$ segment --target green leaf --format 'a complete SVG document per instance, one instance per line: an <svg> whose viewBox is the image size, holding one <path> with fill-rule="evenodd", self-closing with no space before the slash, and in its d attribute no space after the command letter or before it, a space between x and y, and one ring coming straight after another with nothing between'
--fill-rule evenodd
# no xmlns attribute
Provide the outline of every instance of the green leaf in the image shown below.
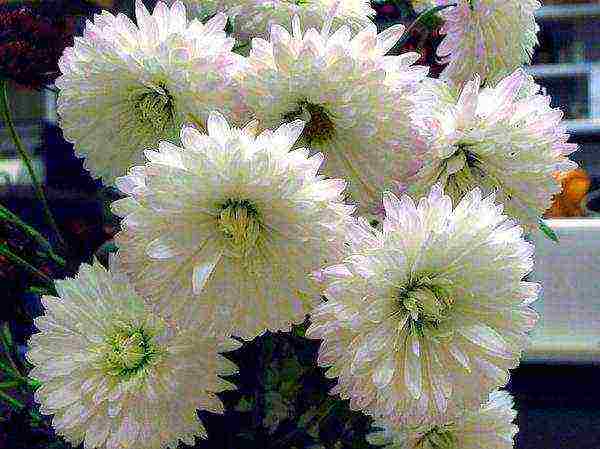
<svg viewBox="0 0 600 449"><path fill-rule="evenodd" d="M101 261L107 262L111 253L116 253L118 249L115 240L108 240L97 249L95 253L96 257Z"/></svg>
<svg viewBox="0 0 600 449"><path fill-rule="evenodd" d="M278 392L270 391L265 393L265 416L263 423L271 432L275 431L279 425L280 422L290 416L290 408L281 395Z"/></svg>
<svg viewBox="0 0 600 449"><path fill-rule="evenodd" d="M5 322L2 326L2 337L4 341L9 348L13 346L13 341L8 322Z"/></svg>
<svg viewBox="0 0 600 449"><path fill-rule="evenodd" d="M253 397L248 398L244 396L240 400L237 405L236 404L235 410L239 412L247 412L252 411L255 405L254 401L255 402Z"/></svg>
<svg viewBox="0 0 600 449"><path fill-rule="evenodd" d="M26 380L27 384L34 389L36 389L42 386L42 382L36 379L31 377L27 377Z"/></svg>
<svg viewBox="0 0 600 449"><path fill-rule="evenodd" d="M539 227L546 237L555 242L558 243L559 241L558 237L554 231L540 218L539 221Z"/></svg>
<svg viewBox="0 0 600 449"><path fill-rule="evenodd" d="M304 429L309 435L315 439L318 439L319 435L319 424L318 420L313 419L319 414L319 410L317 407L313 407L310 409L299 418L298 423L298 427Z"/></svg>
<svg viewBox="0 0 600 449"><path fill-rule="evenodd" d="M29 415L31 419L31 425L35 427L38 427L41 423L42 425L43 420L42 416L35 410L29 410Z"/></svg>

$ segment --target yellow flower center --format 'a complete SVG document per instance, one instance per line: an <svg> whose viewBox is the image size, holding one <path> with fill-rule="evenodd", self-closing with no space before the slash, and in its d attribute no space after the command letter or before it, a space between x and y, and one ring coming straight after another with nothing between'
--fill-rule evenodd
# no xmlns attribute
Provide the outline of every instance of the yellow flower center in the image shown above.
<svg viewBox="0 0 600 449"><path fill-rule="evenodd" d="M438 178L444 181L444 186L447 194L454 198L461 198L467 193L477 186L490 191L505 191L503 184L493 172L490 166L486 166L475 153L469 151L470 144L457 144L457 151L445 160ZM509 200L510 195L506 194Z"/></svg>
<svg viewBox="0 0 600 449"><path fill-rule="evenodd" d="M175 124L175 103L174 99L169 92L165 84L159 82L157 85L147 86L138 89L134 89L130 94L130 104L138 123L146 132L162 136L171 130Z"/></svg>
<svg viewBox="0 0 600 449"><path fill-rule="evenodd" d="M307 144L323 144L329 142L334 138L336 133L335 126L330 113L323 106L311 103L306 100L302 100L298 102L298 108L283 115L284 120L289 121L296 119L301 119L307 122L302 135Z"/></svg>
<svg viewBox="0 0 600 449"><path fill-rule="evenodd" d="M260 245L263 238L263 226L258 212L255 206L249 200L237 200L229 199L220 208L220 214L218 220L218 225L227 245L230 255L241 258L246 258L253 249Z"/></svg>
<svg viewBox="0 0 600 449"><path fill-rule="evenodd" d="M148 364L157 354L157 349L152 340L150 335L140 328L128 330L122 329L116 330L108 339L106 351L106 367L109 373L117 377L123 378L127 378L143 370Z"/></svg>
<svg viewBox="0 0 600 449"><path fill-rule="evenodd" d="M436 327L447 318L454 301L450 294L446 283L425 276L416 281L410 282L405 286L399 290L398 295L400 306L404 313L409 315L414 328L421 331L423 327Z"/></svg>
<svg viewBox="0 0 600 449"><path fill-rule="evenodd" d="M447 425L434 427L426 433L424 435L415 446L414 449L458 449L458 440L455 434L455 430L451 424Z"/></svg>

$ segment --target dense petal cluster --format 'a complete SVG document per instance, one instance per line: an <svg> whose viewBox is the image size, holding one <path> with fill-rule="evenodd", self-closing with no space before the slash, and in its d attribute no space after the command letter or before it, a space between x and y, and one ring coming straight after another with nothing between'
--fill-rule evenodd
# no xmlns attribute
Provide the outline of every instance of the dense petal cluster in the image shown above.
<svg viewBox="0 0 600 449"><path fill-rule="evenodd" d="M443 423L445 416L461 408L478 408L491 391L507 382L508 370L516 366L527 339L526 334L534 325L537 315L528 305L538 297L539 285L521 280L533 267L533 247L522 238L522 229L502 214L502 206L494 204L493 196L483 197L478 189L471 191L453 210L450 199L437 184L417 205L407 195L399 199L391 193L384 194L385 218L382 231L373 230L365 221L359 222L349 234L350 248L342 264L330 266L324 270L326 301L314 310L306 336L323 339L317 360L321 366L331 366L326 376L339 378L333 392L350 399L352 409L361 409L375 416L393 418L407 424Z"/></svg>
<svg viewBox="0 0 600 449"><path fill-rule="evenodd" d="M370 23L371 19L376 13L371 7L369 0L228 0L186 0L186 3L192 12L202 17L209 16L218 12L223 12L234 20L234 35L243 42L256 37L268 38L271 25L276 24L289 24L294 16L298 15L307 26L320 28L327 17L332 16L336 26L347 25L354 29L358 29Z"/></svg>
<svg viewBox="0 0 600 449"><path fill-rule="evenodd" d="M66 139L74 143L77 153L84 158L85 167L96 177L102 177L106 183L111 183L133 164L142 162L142 150L157 145L158 141L176 136L183 122L204 121L209 111L215 108L240 112L231 83L231 76L239 67L241 57L230 52L235 42L223 32L227 18L219 13L204 25L197 20L187 21L185 6L178 1L169 8L162 2L157 3L152 16L139 0L136 4L136 25L127 17L121 14L114 16L105 11L94 17L94 22L88 21L82 38L76 38L74 47L67 48L60 61L61 76L55 82L59 89L58 108L61 126Z"/></svg>
<svg viewBox="0 0 600 449"><path fill-rule="evenodd" d="M538 44L537 35L539 28L535 20L534 13L542 4L537 0L457 0L455 6L439 12L445 22L440 31L447 35L438 48L437 53L448 64L441 76L460 86L472 78L474 74L479 73L487 84L493 84L502 77L507 75L531 60L533 49ZM451 3L445 0L436 0L437 4L444 5Z"/></svg>
<svg viewBox="0 0 600 449"><path fill-rule="evenodd" d="M520 69L505 78L494 88L480 89L478 77L468 82L460 93L445 83L435 83L430 91L437 107L426 109L420 108L417 116L424 138L428 142L429 150L425 155L423 166L415 176L408 181L412 192L417 195L425 194L434 183L440 182L455 202L459 201L465 193L478 186L486 192L498 191L498 200L503 203L508 214L521 220L523 224L534 226L539 218L550 205L554 194L560 193L561 187L553 173L572 170L578 165L565 156L578 149L576 144L567 143L569 136L562 121L563 112L550 106L550 97L539 93L540 87Z"/></svg>
<svg viewBox="0 0 600 449"><path fill-rule="evenodd" d="M125 266L138 290L171 317L198 316L219 324L225 334L230 328L235 335L251 339L267 330L289 330L292 322L301 322L319 297L307 274L336 258L342 248L345 225L355 208L341 203L345 182L338 179L325 179L317 173L323 161L321 153L308 158L309 151L305 149L290 150L303 129L304 123L298 120L255 136L256 121L243 129L231 128L223 116L215 112L208 119L208 136L188 126L181 131L182 148L162 141L157 151L147 151L148 164L131 169L129 176L117 179L117 187L130 196L113 204L114 212L123 217L123 231L116 235ZM202 314L195 311L195 307L203 308Z"/></svg>
<svg viewBox="0 0 600 449"><path fill-rule="evenodd" d="M464 411L459 415L442 425L428 426L418 429L397 428L387 423L379 423L383 430L369 434L367 438L371 444L380 445L386 444L386 449L482 449L513 449L514 437L518 430L516 425L512 424L516 416L516 412L513 408L513 400L509 393L502 391L496 391L490 394L489 401L477 409Z"/></svg>
<svg viewBox="0 0 600 449"><path fill-rule="evenodd" d="M150 310L137 295L112 259L111 271L106 271L97 261L92 265L83 265L75 278L55 282L59 297L44 296L42 300L46 314L34 320L39 332L30 338L27 359L35 366L29 375L43 382L35 394L41 413L54 415L53 425L57 432L76 445L85 442L85 448L113 449L133 447L141 449L176 447L179 439L193 445L195 435L206 437L206 432L196 416L196 408L222 413L224 407L214 393L235 387L217 376L235 373L236 367L217 352L234 349L240 344L230 339L220 341L199 329L186 329L166 322Z"/></svg>
<svg viewBox="0 0 600 449"><path fill-rule="evenodd" d="M293 19L291 35L283 26L273 25L269 41L254 38L243 81L242 97L251 111L265 127L274 127L293 118L300 118L308 121L301 139L311 148L324 153L327 159L325 175L348 178L351 196L366 208L376 203L380 189L398 190L400 179L415 173L420 166L418 158L419 144L416 134L412 128L409 114L413 105L412 96L427 73L427 67L411 66L420 56L410 52L399 56L384 56L396 43L405 31L403 25L395 25L378 34L375 24L365 27L353 37L349 26L342 26L330 36L328 24L320 32L312 27L302 34L298 17Z"/></svg>

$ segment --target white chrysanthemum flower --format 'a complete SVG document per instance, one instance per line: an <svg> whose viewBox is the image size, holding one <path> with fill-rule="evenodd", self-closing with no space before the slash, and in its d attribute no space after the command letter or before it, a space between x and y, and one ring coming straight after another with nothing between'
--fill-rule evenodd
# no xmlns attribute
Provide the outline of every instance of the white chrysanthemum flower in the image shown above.
<svg viewBox="0 0 600 449"><path fill-rule="evenodd" d="M398 190L400 181L418 170L418 139L412 128L409 114L413 105L413 95L429 70L425 67L411 66L420 56L414 52L397 56L384 56L403 34L403 25L395 25L378 34L375 24L369 25L352 38L350 29L345 25L330 36L326 25L321 33L312 27L302 35L299 19L295 17L292 25L293 35L279 25L272 26L270 42L254 38L246 72L240 72L244 76L242 96L248 107L265 127L274 127L293 118L302 118L308 122L301 138L312 149L322 151L327 159L325 170L326 175L348 179L353 198L368 207L378 202L378 192L384 189Z"/></svg>
<svg viewBox="0 0 600 449"><path fill-rule="evenodd" d="M335 26L347 25L356 30L361 28L370 23L376 12L371 7L369 0L184 0L192 13L200 17L208 17L218 12L223 12L234 19L234 35L242 41L248 41L253 38L258 37L268 39L270 27L274 24L289 24L294 16L298 15L307 26L311 27L320 28L327 17L332 16Z"/></svg>
<svg viewBox="0 0 600 449"><path fill-rule="evenodd" d="M431 425L418 429L408 429L402 426L398 427L381 421L376 424L384 430L367 435L367 440L373 445L385 445L386 449L513 449L514 439L518 429L513 423L516 417L516 412L513 408L513 400L509 393L502 391L496 391L490 394L489 401L476 410L468 410L440 425Z"/></svg>
<svg viewBox="0 0 600 449"><path fill-rule="evenodd" d="M309 158L307 149L290 150L303 129L304 123L298 120L280 127L274 131L267 130L255 137L256 121L242 129L231 128L223 116L215 112L208 119L208 136L186 126L181 133L182 148L163 141L157 151L147 151L148 164L131 169L130 175L117 180L117 186L130 197L113 203L113 211L123 217L123 231L116 236L126 269L140 292L159 305L164 314L176 318L197 315L196 306L203 309L201 316L244 338L252 338L267 330L289 330L292 323L301 322L319 297L317 288L306 276L337 256L343 245L343 235L354 208L341 202L346 182L338 179L325 179L317 173L323 161L321 153Z"/></svg>
<svg viewBox="0 0 600 449"><path fill-rule="evenodd" d="M209 111L217 107L237 114L242 112L230 78L241 64L241 57L231 52L235 40L225 35L226 16L219 14L203 25L199 20L187 21L185 8L181 2L176 2L170 9L161 2L157 4L151 16L139 0L136 4L137 26L123 14L114 16L105 11L94 17L94 22L88 21L82 38L76 38L74 46L66 49L59 63L62 74L55 83L59 90L57 107L61 126L66 139L75 144L77 154L85 158L84 165L95 177L101 177L108 183L125 174L128 168L143 161L142 150L158 145L158 141L176 136L183 122L205 121Z"/></svg>
<svg viewBox="0 0 600 449"><path fill-rule="evenodd" d="M224 408L215 393L235 387L217 376L236 373L236 366L217 353L239 347L235 340L219 340L198 329L183 329L166 322L152 312L133 290L113 259L108 272L96 261L92 266L83 264L76 278L55 281L58 298L46 295L42 299L46 314L35 319L35 324L41 332L30 337L27 359L35 366L29 375L43 383L35 393L35 400L41 404L40 413L54 414L52 423L57 432L75 445L85 442L85 448L118 449L122 448L153 449L177 446L178 439L192 445L196 435L206 437L206 432L196 415L196 408L222 413Z"/></svg>
<svg viewBox="0 0 600 449"><path fill-rule="evenodd" d="M489 84L493 84L502 77L511 73L517 68L529 63L534 49L538 42L537 35L539 28L533 14L542 4L537 0L455 0L456 6L445 9L439 12L445 22L439 32L447 35L437 48L437 54L443 61L449 63L440 76L460 86L469 80L477 73ZM444 0L436 0L438 5L445 5L452 2Z"/></svg>
<svg viewBox="0 0 600 449"><path fill-rule="evenodd" d="M479 406L492 390L508 382L508 370L516 366L527 339L526 334L534 325L537 315L528 305L538 297L539 284L520 281L532 269L534 248L521 237L522 229L502 215L502 205L496 206L492 195L482 199L479 189L472 190L453 210L450 199L437 184L417 205L407 195L399 199L391 193L384 194L385 218L382 231L374 230L362 218L349 233L350 249L342 264L323 269L326 301L314 310L306 336L323 339L317 360L321 366L331 366L326 375L340 378L332 392L350 399L351 408L365 411L374 416L398 416L407 423L437 422L458 407L473 408Z"/></svg>
<svg viewBox="0 0 600 449"><path fill-rule="evenodd" d="M540 87L520 69L497 84L497 88L487 88L480 90L478 76L466 84L460 95L445 83L437 83L432 91L438 96L436 107L417 110L417 122L421 123L422 135L430 147L420 171L408 182L413 193L418 196L426 193L434 183L441 182L454 201L458 202L465 193L477 186L487 192L498 190L498 201L505 204L506 212L529 226L534 226L538 219L551 204L553 196L561 191L561 184L551 175L557 171L566 171L576 168L577 164L565 157L577 149L577 145L567 143L566 127L561 121L562 111L550 107L550 97L539 93Z"/></svg>

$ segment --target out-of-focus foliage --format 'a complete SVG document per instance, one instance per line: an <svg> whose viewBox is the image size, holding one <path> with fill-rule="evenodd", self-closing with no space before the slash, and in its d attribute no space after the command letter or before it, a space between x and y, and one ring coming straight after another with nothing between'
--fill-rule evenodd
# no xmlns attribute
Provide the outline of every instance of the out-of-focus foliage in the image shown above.
<svg viewBox="0 0 600 449"><path fill-rule="evenodd" d="M342 401L328 394L329 389L334 386L334 381L323 376L324 370L316 365L318 342L302 337L308 325L308 319L304 324L294 327L292 333L274 333L268 332L251 342L246 342L242 348L226 355L240 367L239 374L227 378L238 386L238 391L231 391L220 394L226 406L226 413L222 416L205 412L199 413L209 432L209 441L199 441L196 447L200 449L221 448L306 449L310 448L341 449L366 449L374 447L365 441L365 434L369 432L371 419L361 413L351 411L348 407L348 401Z"/></svg>

